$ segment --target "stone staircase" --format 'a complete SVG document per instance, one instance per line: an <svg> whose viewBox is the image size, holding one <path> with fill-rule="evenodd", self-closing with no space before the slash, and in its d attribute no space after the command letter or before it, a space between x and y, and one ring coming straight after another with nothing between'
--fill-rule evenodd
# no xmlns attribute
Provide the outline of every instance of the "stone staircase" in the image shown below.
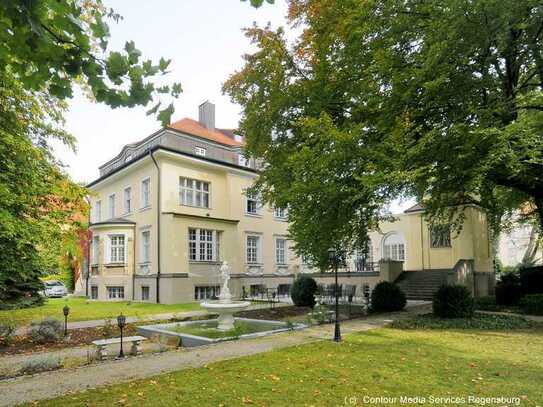
<svg viewBox="0 0 543 407"><path fill-rule="evenodd" d="M421 270L419 271L406 271L401 274L395 282L402 290L406 295L407 299L412 300L430 300L433 298L433 294L438 290L440 286L446 283L448 270Z"/></svg>

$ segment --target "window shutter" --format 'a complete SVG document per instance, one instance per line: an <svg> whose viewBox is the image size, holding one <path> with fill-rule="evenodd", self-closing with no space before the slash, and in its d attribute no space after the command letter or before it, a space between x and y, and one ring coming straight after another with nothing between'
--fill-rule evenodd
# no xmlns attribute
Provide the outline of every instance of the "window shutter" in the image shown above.
<svg viewBox="0 0 543 407"><path fill-rule="evenodd" d="M125 232L124 234L124 264L127 265L128 263L128 236Z"/></svg>

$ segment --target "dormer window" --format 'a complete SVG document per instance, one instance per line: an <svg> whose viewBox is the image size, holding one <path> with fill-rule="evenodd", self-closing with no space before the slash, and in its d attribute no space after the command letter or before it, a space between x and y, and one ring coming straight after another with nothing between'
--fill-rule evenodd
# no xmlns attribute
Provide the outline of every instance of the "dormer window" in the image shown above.
<svg viewBox="0 0 543 407"><path fill-rule="evenodd" d="M250 160L243 155L244 154L239 154L238 159L238 164L239 166L248 167L250 166Z"/></svg>
<svg viewBox="0 0 543 407"><path fill-rule="evenodd" d="M197 146L195 148L195 154L201 156L206 156L206 148L201 147Z"/></svg>

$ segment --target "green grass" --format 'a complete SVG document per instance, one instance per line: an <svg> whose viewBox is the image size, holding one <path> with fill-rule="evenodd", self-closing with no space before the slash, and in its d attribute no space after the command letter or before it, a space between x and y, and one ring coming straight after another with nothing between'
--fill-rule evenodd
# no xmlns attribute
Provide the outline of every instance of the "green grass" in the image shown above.
<svg viewBox="0 0 543 407"><path fill-rule="evenodd" d="M415 396L426 397L428 402L430 396L456 397L481 396L491 397L506 396L522 397L521 406L542 406L543 400L541 385L543 381L543 331L533 329L520 332L504 331L477 331L402 330L385 328L345 336L344 342L340 344L324 341L211 364L201 368L188 369L147 379L88 391L38 403L41 406L227 406L337 406L364 405L364 396ZM438 407L447 403L432 403Z"/></svg>
<svg viewBox="0 0 543 407"><path fill-rule="evenodd" d="M60 298L48 299L44 305L37 307L13 310L0 311L0 321L7 320L14 322L17 326L28 324L34 320L39 320L48 317L63 319L63 313L62 309L67 304L70 308L69 321L76 321L91 320L109 318L114 318L122 312L125 316L138 316L142 317L146 315L174 312L181 312L201 309L198 303L170 304L156 304L150 303L103 301L88 301L84 298L78 297L69 297L67 298Z"/></svg>

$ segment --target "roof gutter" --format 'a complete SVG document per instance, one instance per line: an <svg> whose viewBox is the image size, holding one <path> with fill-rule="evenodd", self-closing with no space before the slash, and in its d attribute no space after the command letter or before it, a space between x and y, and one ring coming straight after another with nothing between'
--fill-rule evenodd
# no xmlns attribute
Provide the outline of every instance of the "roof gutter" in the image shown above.
<svg viewBox="0 0 543 407"><path fill-rule="evenodd" d="M161 243L160 239L161 235L160 231L161 221L161 198L160 200L161 192L161 173L160 168L153 154L153 150L149 149L149 154L157 170L157 179L158 177L157 186L157 265L156 288L156 303L160 303L160 287L161 265Z"/></svg>

